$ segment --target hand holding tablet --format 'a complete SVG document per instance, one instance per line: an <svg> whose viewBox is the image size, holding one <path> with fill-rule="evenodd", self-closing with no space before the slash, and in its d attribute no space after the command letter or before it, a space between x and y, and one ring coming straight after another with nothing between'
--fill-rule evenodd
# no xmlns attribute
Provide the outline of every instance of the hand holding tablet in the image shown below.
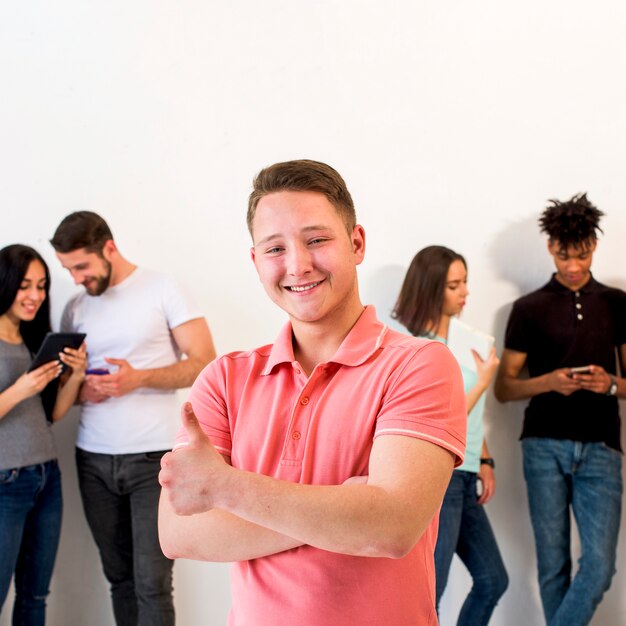
<svg viewBox="0 0 626 626"><path fill-rule="evenodd" d="M86 337L86 333L59 333L49 332L45 337L28 370L30 372L47 363L54 361L60 361L59 354L67 347L78 349ZM63 372L67 369L66 365L62 364Z"/></svg>

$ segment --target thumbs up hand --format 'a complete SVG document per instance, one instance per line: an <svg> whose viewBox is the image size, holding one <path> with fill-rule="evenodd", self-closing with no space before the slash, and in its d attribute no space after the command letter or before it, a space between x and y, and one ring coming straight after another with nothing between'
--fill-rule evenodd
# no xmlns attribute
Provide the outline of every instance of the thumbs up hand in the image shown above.
<svg viewBox="0 0 626 626"><path fill-rule="evenodd" d="M221 486L225 484L226 476L231 468L217 451L201 428L190 403L186 402L181 409L181 417L188 436L188 443L162 456L159 481L170 501L173 510L179 515L191 515L204 512L216 507Z"/></svg>

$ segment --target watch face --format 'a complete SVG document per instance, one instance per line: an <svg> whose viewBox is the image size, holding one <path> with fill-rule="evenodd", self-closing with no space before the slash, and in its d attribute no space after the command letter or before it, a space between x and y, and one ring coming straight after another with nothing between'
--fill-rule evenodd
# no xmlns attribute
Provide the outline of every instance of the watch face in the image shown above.
<svg viewBox="0 0 626 626"><path fill-rule="evenodd" d="M609 390L609 395L613 396L616 394L617 390L617 383L615 382L613 382L610 387Z"/></svg>

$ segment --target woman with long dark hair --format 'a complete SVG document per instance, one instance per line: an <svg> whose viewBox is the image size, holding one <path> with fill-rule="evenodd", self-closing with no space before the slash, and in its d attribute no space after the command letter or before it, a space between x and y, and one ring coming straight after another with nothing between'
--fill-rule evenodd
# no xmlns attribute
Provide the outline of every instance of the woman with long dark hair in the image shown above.
<svg viewBox="0 0 626 626"><path fill-rule="evenodd" d="M54 361L27 373L32 358L50 327L49 302L50 275L44 259L32 248L17 244L0 249L0 611L7 595L11 579L15 575L15 598L12 623L16 626L42 626L45 622L45 607L60 534L62 507L61 483L54 442L50 426L52 421L60 419L73 404L84 376L86 357L84 344L78 351L68 348ZM61 379L62 362L70 368Z"/></svg>
<svg viewBox="0 0 626 626"><path fill-rule="evenodd" d="M439 530L435 553L436 587L436 602L437 608L446 585L452 558L456 552L468 569L473 581L473 586L463 605L457 622L457 626L484 626L488 623L497 602L508 586L508 577L493 533L483 506L493 497L495 490L494 461L490 456L484 436L483 420L484 394L497 368L499 361L494 347L484 361L473 351L476 370L461 366L465 388L468 423L466 456L463 465L454 471L440 511ZM466 262L462 256L443 246L430 246L417 253L407 272L393 314L412 334L447 342L450 320L461 313L468 295ZM477 480L482 484L481 495L477 491Z"/></svg>

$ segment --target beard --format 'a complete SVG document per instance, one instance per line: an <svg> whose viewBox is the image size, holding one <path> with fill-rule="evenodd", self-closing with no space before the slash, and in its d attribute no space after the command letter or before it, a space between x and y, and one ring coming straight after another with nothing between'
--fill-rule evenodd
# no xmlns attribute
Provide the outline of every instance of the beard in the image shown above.
<svg viewBox="0 0 626 626"><path fill-rule="evenodd" d="M111 264L105 259L103 259L106 274L99 276L90 277L85 285L85 288L88 294L94 296L98 296L105 292L109 286L111 278Z"/></svg>

